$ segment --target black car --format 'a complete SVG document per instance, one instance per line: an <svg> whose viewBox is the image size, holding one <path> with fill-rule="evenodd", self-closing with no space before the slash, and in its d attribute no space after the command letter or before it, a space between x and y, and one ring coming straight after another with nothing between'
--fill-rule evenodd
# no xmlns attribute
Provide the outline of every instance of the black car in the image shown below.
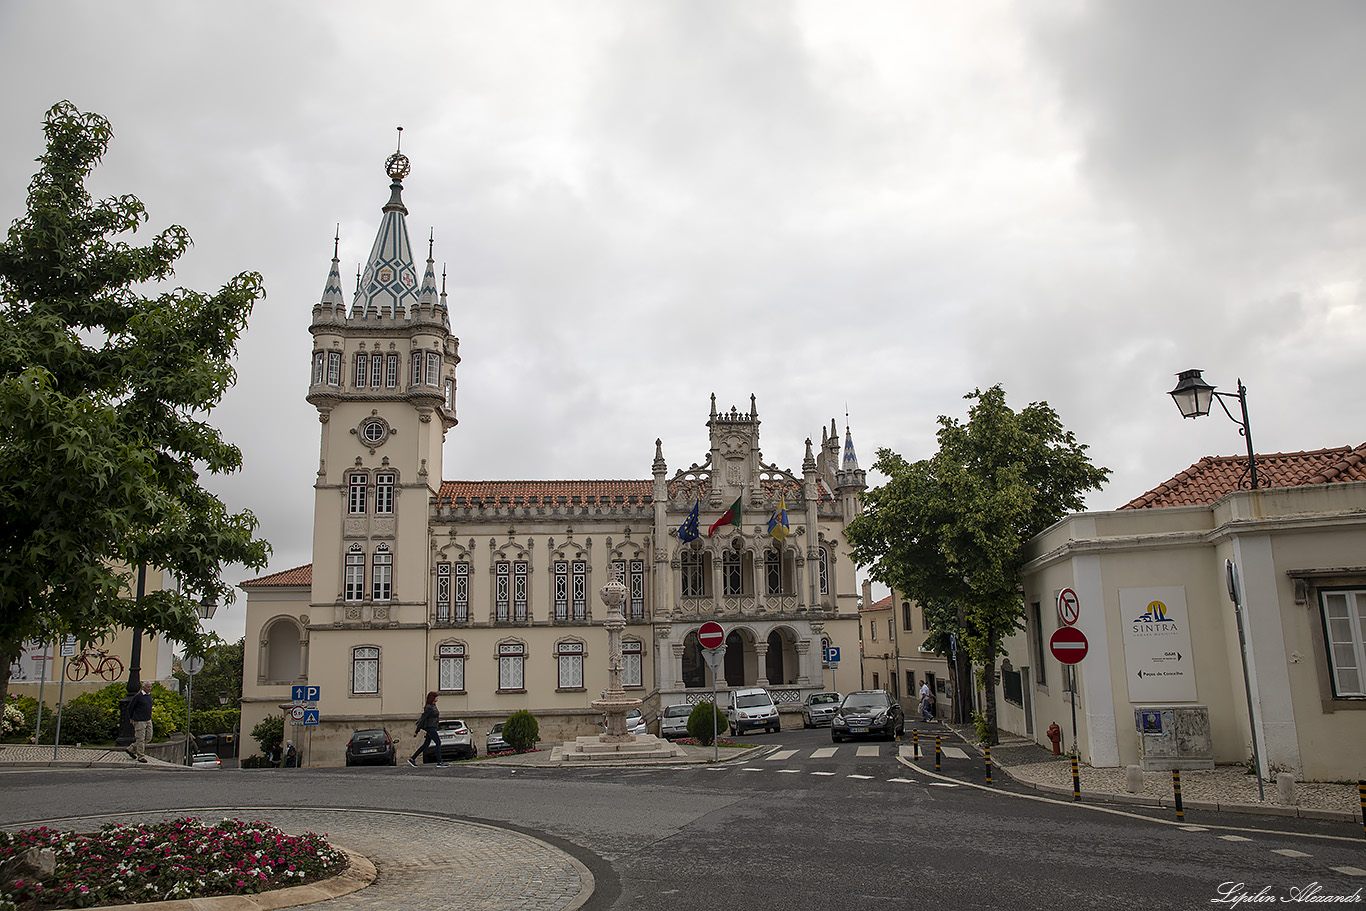
<svg viewBox="0 0 1366 911"><path fill-rule="evenodd" d="M882 690L857 691L847 695L831 719L831 734L833 742L841 742L852 737L867 736L884 736L890 739L904 732L904 715L901 706L887 691Z"/></svg>
<svg viewBox="0 0 1366 911"><path fill-rule="evenodd" d="M396 742L385 728L355 729L345 748L345 766L366 764L396 765Z"/></svg>

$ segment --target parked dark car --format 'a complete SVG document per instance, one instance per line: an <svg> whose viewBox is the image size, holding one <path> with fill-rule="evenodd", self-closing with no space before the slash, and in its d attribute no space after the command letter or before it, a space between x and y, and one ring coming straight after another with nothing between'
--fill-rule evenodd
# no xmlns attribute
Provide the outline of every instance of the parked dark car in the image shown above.
<svg viewBox="0 0 1366 911"><path fill-rule="evenodd" d="M447 758L470 759L477 757L477 748L474 743L472 734L463 720L455 719L444 719L438 722L437 731L441 743L439 757L436 748L430 747L423 754L424 763L444 762Z"/></svg>
<svg viewBox="0 0 1366 911"><path fill-rule="evenodd" d="M900 705L886 690L870 690L850 693L845 698L831 720L831 734L833 742L841 742L852 737L881 736L891 739L904 731L904 714Z"/></svg>
<svg viewBox="0 0 1366 911"><path fill-rule="evenodd" d="M355 729L345 749L345 766L367 764L382 764L392 766L396 764L397 747L396 742L385 728Z"/></svg>

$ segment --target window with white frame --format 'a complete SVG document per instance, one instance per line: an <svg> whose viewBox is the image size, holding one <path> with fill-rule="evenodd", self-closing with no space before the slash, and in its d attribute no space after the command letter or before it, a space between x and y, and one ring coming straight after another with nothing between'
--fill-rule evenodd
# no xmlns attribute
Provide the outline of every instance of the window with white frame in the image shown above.
<svg viewBox="0 0 1366 911"><path fill-rule="evenodd" d="M445 382L445 406L448 411L454 411L455 387L455 383L454 379L447 379Z"/></svg>
<svg viewBox="0 0 1366 911"><path fill-rule="evenodd" d="M469 581L470 565L467 561L453 563L454 579L453 606L454 620L458 622L469 622Z"/></svg>
<svg viewBox="0 0 1366 911"><path fill-rule="evenodd" d="M1366 589L1337 590L1326 589L1320 591L1321 607L1334 697L1366 697Z"/></svg>
<svg viewBox="0 0 1366 911"><path fill-rule="evenodd" d="M437 621L446 621L450 620L451 596L451 564L447 562L439 562L437 565L435 599L436 617Z"/></svg>
<svg viewBox="0 0 1366 911"><path fill-rule="evenodd" d="M341 386L341 381L342 353L338 351L327 351L327 384L334 386Z"/></svg>
<svg viewBox="0 0 1366 911"><path fill-rule="evenodd" d="M683 597L704 597L704 588L703 555L700 551L688 549L682 551L680 557L681 593Z"/></svg>
<svg viewBox="0 0 1366 911"><path fill-rule="evenodd" d="M344 582L344 597L347 602L360 602L364 599L365 556L361 544L355 543L349 549L346 556Z"/></svg>
<svg viewBox="0 0 1366 911"><path fill-rule="evenodd" d="M326 353L322 351L315 351L313 357L311 384L315 386L323 383L325 375Z"/></svg>
<svg viewBox="0 0 1366 911"><path fill-rule="evenodd" d="M386 602L390 600L392 592L392 557L387 544L382 544L377 547L373 558L372 577L372 601L377 602Z"/></svg>
<svg viewBox="0 0 1366 911"><path fill-rule="evenodd" d="M559 621L567 621L569 613L569 560L556 560L553 564L553 602L554 620Z"/></svg>
<svg viewBox="0 0 1366 911"><path fill-rule="evenodd" d="M497 561L494 566L494 586L495 622L507 622L510 618L511 580L511 563L507 561Z"/></svg>
<svg viewBox="0 0 1366 911"><path fill-rule="evenodd" d="M526 622L529 618L529 565L527 561L513 561L513 579L512 596L513 618L514 622Z"/></svg>
<svg viewBox="0 0 1366 911"><path fill-rule="evenodd" d="M556 653L558 668L558 689L582 689L584 685L583 671L584 645L581 641L565 641L558 644Z"/></svg>
<svg viewBox="0 0 1366 911"><path fill-rule="evenodd" d="M630 560L629 564L628 595L628 619L637 620L643 620L645 616L645 560Z"/></svg>
<svg viewBox="0 0 1366 911"><path fill-rule="evenodd" d="M573 620L586 620L588 611L587 600L587 561L577 560L571 562L571 584L570 588L571 600L571 614Z"/></svg>
<svg viewBox="0 0 1366 911"><path fill-rule="evenodd" d="M465 692L465 667L466 651L464 643L444 643L438 646L438 686L440 692Z"/></svg>
<svg viewBox="0 0 1366 911"><path fill-rule="evenodd" d="M622 560L612 560L609 565L610 574L611 579L621 582L624 586L626 583L626 561Z"/></svg>
<svg viewBox="0 0 1366 911"><path fill-rule="evenodd" d="M426 373L425 384L431 387L438 388L441 386L440 378L441 358L440 354L435 352L426 352Z"/></svg>
<svg viewBox="0 0 1366 911"><path fill-rule="evenodd" d="M370 381L369 385L373 388L378 389L382 387L384 375L384 356L377 351L370 357Z"/></svg>
<svg viewBox="0 0 1366 911"><path fill-rule="evenodd" d="M352 515L364 515L367 510L367 475L358 472L350 474L348 484L349 491L348 502L348 512Z"/></svg>
<svg viewBox="0 0 1366 911"><path fill-rule="evenodd" d="M783 594L782 556L778 548L769 548L764 553L765 590L767 595L778 595Z"/></svg>
<svg viewBox="0 0 1366 911"><path fill-rule="evenodd" d="M742 554L736 551L727 549L722 555L722 570L723 594L727 596L737 596L743 594Z"/></svg>
<svg viewBox="0 0 1366 911"><path fill-rule="evenodd" d="M829 595L829 579L830 575L829 558L829 551L824 547L819 548L818 565L819 594L824 595Z"/></svg>
<svg viewBox="0 0 1366 911"><path fill-rule="evenodd" d="M622 643L622 687L643 687L643 644L640 640L632 639L624 639Z"/></svg>
<svg viewBox="0 0 1366 911"><path fill-rule="evenodd" d="M380 651L378 647L368 646L352 648L352 695L373 695L379 692L378 676Z"/></svg>
<svg viewBox="0 0 1366 911"><path fill-rule="evenodd" d="M398 381L400 365L400 356L396 353L390 353L385 356L385 387L393 389L398 387Z"/></svg>
<svg viewBox="0 0 1366 911"><path fill-rule="evenodd" d="M369 358L367 353L363 352L355 353L354 384L357 388L366 388L369 376Z"/></svg>
<svg viewBox="0 0 1366 911"><path fill-rule="evenodd" d="M410 388L414 388L422 384L424 369L424 353L420 351L414 351L411 357L411 367Z"/></svg>
<svg viewBox="0 0 1366 911"><path fill-rule="evenodd" d="M524 667L526 655L525 643L517 642L500 643L498 647L498 658L499 670L498 687L500 691L521 691L525 689Z"/></svg>
<svg viewBox="0 0 1366 911"><path fill-rule="evenodd" d="M377 473L375 477L375 514L380 515L392 515L394 510L396 474L387 473Z"/></svg>

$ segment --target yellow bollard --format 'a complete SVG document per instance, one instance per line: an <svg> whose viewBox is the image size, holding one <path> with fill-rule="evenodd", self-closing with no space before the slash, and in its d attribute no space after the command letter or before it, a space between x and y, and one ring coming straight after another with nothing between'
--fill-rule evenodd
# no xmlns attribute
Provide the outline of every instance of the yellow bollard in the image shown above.
<svg viewBox="0 0 1366 911"><path fill-rule="evenodd" d="M920 758L918 742L918 730L913 730L913 758L916 759Z"/></svg>
<svg viewBox="0 0 1366 911"><path fill-rule="evenodd" d="M985 748L986 780L988 784L992 784L992 768L990 747L988 744Z"/></svg>
<svg viewBox="0 0 1366 911"><path fill-rule="evenodd" d="M1184 813L1181 794L1180 769L1172 769L1172 776L1174 795L1174 803L1177 819L1184 819Z"/></svg>
<svg viewBox="0 0 1366 911"><path fill-rule="evenodd" d="M935 771L941 771L941 735L936 734L935 739Z"/></svg>
<svg viewBox="0 0 1366 911"><path fill-rule="evenodd" d="M1071 760L1071 767L1073 783L1073 792L1074 802L1079 802L1081 799L1081 795L1079 779L1078 758L1074 749Z"/></svg>

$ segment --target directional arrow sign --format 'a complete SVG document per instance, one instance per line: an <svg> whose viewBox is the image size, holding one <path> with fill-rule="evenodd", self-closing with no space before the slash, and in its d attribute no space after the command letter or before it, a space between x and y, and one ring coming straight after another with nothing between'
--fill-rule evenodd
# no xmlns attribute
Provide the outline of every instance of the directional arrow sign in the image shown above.
<svg viewBox="0 0 1366 911"><path fill-rule="evenodd" d="M1062 664L1074 664L1082 660L1088 652L1089 644L1083 632L1075 627L1067 626L1058 629L1051 636L1049 646L1052 653Z"/></svg>

